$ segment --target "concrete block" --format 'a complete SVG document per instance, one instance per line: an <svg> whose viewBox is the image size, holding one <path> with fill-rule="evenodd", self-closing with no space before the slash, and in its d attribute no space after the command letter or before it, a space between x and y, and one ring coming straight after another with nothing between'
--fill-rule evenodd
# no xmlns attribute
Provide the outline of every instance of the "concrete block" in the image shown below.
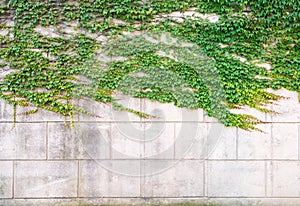
<svg viewBox="0 0 300 206"><path fill-rule="evenodd" d="M142 197L174 197L178 198L185 197L196 197L203 196L203 186L204 182L203 173L203 161L199 160L146 160L142 162L142 174L145 175L143 179Z"/></svg>
<svg viewBox="0 0 300 206"><path fill-rule="evenodd" d="M298 149L299 145L298 143L299 139L299 135L298 133L299 129L299 125L297 124L289 123L285 123L283 124L279 123L277 124L273 124L272 128L272 132L273 140L272 146L273 156L272 154L273 159L298 159Z"/></svg>
<svg viewBox="0 0 300 206"><path fill-rule="evenodd" d="M20 161L15 163L15 197L20 198L35 198L42 197L46 198L55 197L77 197L77 185L78 163L77 161L26 161L22 162Z"/></svg>
<svg viewBox="0 0 300 206"><path fill-rule="evenodd" d="M164 123L156 122L151 123L146 123L144 124L145 128L144 141L145 154L145 158L156 159L173 159L174 157L174 149L175 145L174 138L174 124L165 122Z"/></svg>
<svg viewBox="0 0 300 206"><path fill-rule="evenodd" d="M219 123L219 120L217 118L209 116L206 114L204 114L203 119L204 119L203 122L208 123Z"/></svg>
<svg viewBox="0 0 300 206"><path fill-rule="evenodd" d="M181 121L179 122L186 121L191 121L202 122L203 120L203 111L202 109L192 110L184 108L180 108L175 106L174 103L161 103L157 101L153 101L146 99L142 99L141 102L142 111L147 114L149 114L153 117L147 118L143 118L144 121Z"/></svg>
<svg viewBox="0 0 300 206"><path fill-rule="evenodd" d="M79 196L82 197L140 197L140 180L139 176L140 170L140 164L139 160L112 160L110 161L101 160L97 161L80 161Z"/></svg>
<svg viewBox="0 0 300 206"><path fill-rule="evenodd" d="M207 153L208 159L235 159L236 157L236 152L237 128L235 127L226 127L222 124L216 123L210 123L212 124L208 124L208 133L206 141Z"/></svg>
<svg viewBox="0 0 300 206"><path fill-rule="evenodd" d="M107 104L100 103L90 99L80 99L79 102L79 106L93 115L95 116L91 116L84 114L79 114L79 120L80 122L85 121L110 121L112 120L110 112L111 108L111 105Z"/></svg>
<svg viewBox="0 0 300 206"><path fill-rule="evenodd" d="M45 206L70 205L74 206L85 205L143 205L158 205L165 204L186 205L185 202L189 202L193 205L224 205L229 206L252 205L293 206L300 204L300 198L245 198L247 197L239 198L212 198L208 199L204 197L188 198L189 197L183 198L145 198L147 199L133 197L129 198L99 198L78 198L80 199L72 198L66 198L44 199L0 199L0 205L11 206Z"/></svg>
<svg viewBox="0 0 300 206"><path fill-rule="evenodd" d="M39 109L36 113L28 115L23 115L22 113L28 110L30 108L18 107L17 112L17 121L20 122L41 122L60 121L64 121L65 117L63 115L50 111L45 110L43 109ZM73 121L78 121L78 114L75 114L73 117ZM65 119L69 122L71 120L68 118ZM34 109L36 108L32 108L30 109Z"/></svg>
<svg viewBox="0 0 300 206"><path fill-rule="evenodd" d="M141 111L141 99L137 98L134 98L128 95L126 95L115 93L113 97L113 98L117 100L117 104L118 103L124 106L124 107L132 109L136 111ZM136 115L136 114L125 111L117 111L110 103L110 108L109 113L110 111L110 117L113 122L117 122L121 121L125 122L130 121L140 121L140 116Z"/></svg>
<svg viewBox="0 0 300 206"><path fill-rule="evenodd" d="M208 197L263 197L265 194L265 163L261 161L257 162L253 161L208 161L207 166L207 192Z"/></svg>
<svg viewBox="0 0 300 206"><path fill-rule="evenodd" d="M254 108L252 108L248 106L244 106L239 109L233 109L229 110L233 113L238 114L246 114L251 115L264 122L266 121L266 113L260 111ZM263 108L268 108L267 106Z"/></svg>
<svg viewBox="0 0 300 206"><path fill-rule="evenodd" d="M13 163L10 161L0 161L0 198L12 198L12 194L13 178ZM1 206L1 201L0 204Z"/></svg>
<svg viewBox="0 0 300 206"><path fill-rule="evenodd" d="M267 166L268 174L268 181L267 186L268 196L277 197L300 197L300 164L299 162L291 161L272 161L274 162L269 162Z"/></svg>
<svg viewBox="0 0 300 206"><path fill-rule="evenodd" d="M238 159L270 159L271 157L271 126L270 124L267 124L263 125L257 125L257 128L261 129L264 132L256 131L248 131L240 129L238 129Z"/></svg>
<svg viewBox="0 0 300 206"><path fill-rule="evenodd" d="M274 112L268 112L266 113L265 114L265 122L272 122L272 117L274 114ZM275 102L272 101L267 104L263 105L263 108L273 111L273 106L274 102L276 104L276 100ZM267 92L274 93L274 90L270 89L266 89Z"/></svg>
<svg viewBox="0 0 300 206"><path fill-rule="evenodd" d="M204 111L203 117L203 121L207 123L218 123L219 121L217 118L208 116L206 112Z"/></svg>
<svg viewBox="0 0 300 206"><path fill-rule="evenodd" d="M275 115L271 112L267 112L269 113L265 113L265 121L269 123L272 122L272 116ZM265 108L270 110L273 111L273 105L272 104L268 104L264 106L266 107Z"/></svg>
<svg viewBox="0 0 300 206"><path fill-rule="evenodd" d="M19 122L35 122L56 121L64 121L64 117L60 114L42 109L37 109L39 110L35 113L27 115L23 115L25 111L36 109L35 107L25 107L17 106L16 117L16 121ZM13 122L14 116L14 111L12 106L7 103L2 99L0 99L0 121L6 121ZM74 115L74 121L78 121L78 115Z"/></svg>
<svg viewBox="0 0 300 206"><path fill-rule="evenodd" d="M137 115L126 111L117 111L117 110L113 108L112 104L108 103L106 104L97 102L93 100L89 99L81 99L79 102L79 106L81 107L90 113L94 115L95 116L89 116L84 114L80 114L79 116L79 120L82 121L139 121L140 119L141 118ZM131 97L127 95L123 95L119 94L121 95L115 95L114 98L116 98L118 103L124 106L125 107L130 108L137 111L141 111L140 104L140 99Z"/></svg>
<svg viewBox="0 0 300 206"><path fill-rule="evenodd" d="M296 206L300 205L300 199L298 198L274 198L270 197L260 198L250 198L245 197L241 198L210 198L209 202L214 203L211 205L216 205L235 206L249 205L254 206L260 205L263 206Z"/></svg>
<svg viewBox="0 0 300 206"><path fill-rule="evenodd" d="M186 123L182 122L184 123L176 123L175 126L175 158L178 159L204 159L207 155L204 144L204 140L206 139L207 133L207 124L205 123Z"/></svg>
<svg viewBox="0 0 300 206"><path fill-rule="evenodd" d="M13 121L13 107L11 105L7 104L5 100L1 99L0 100L0 121Z"/></svg>
<svg viewBox="0 0 300 206"><path fill-rule="evenodd" d="M119 122L121 123L112 123L111 126L111 150L112 158L115 159L138 159L143 157L144 155L144 125L140 123L123 123Z"/></svg>
<svg viewBox="0 0 300 206"><path fill-rule="evenodd" d="M51 159L106 159L110 158L110 124L108 123L105 124L101 123L81 123L83 122L75 124L74 128L70 127L68 128L62 123L49 123L48 130L49 128L48 153L49 151L48 158Z"/></svg>
<svg viewBox="0 0 300 206"><path fill-rule="evenodd" d="M3 206L51 206L56 205L54 206L67 205L78 206L78 200L77 200L74 198L53 198L39 199L36 198L32 199L0 199L0 205Z"/></svg>
<svg viewBox="0 0 300 206"><path fill-rule="evenodd" d="M0 159L46 159L46 123L34 123L36 124L28 123L16 123L14 127L12 123L0 123Z"/></svg>
<svg viewBox="0 0 300 206"><path fill-rule="evenodd" d="M272 118L271 121L274 122L299 122L300 120L300 105L298 99L298 94L297 92L289 91L285 89L280 89L272 92L276 94L285 97L277 101L272 105L272 109L277 113L272 114Z"/></svg>

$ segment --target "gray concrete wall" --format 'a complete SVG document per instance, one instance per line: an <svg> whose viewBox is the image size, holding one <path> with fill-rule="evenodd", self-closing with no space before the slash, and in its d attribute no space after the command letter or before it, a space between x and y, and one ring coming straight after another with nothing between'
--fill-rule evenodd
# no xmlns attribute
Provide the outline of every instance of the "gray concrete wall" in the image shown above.
<svg viewBox="0 0 300 206"><path fill-rule="evenodd" d="M62 117L43 110L36 114L17 117L17 123L13 128L12 119L13 108L2 101L0 105L0 205L38 205L70 203L70 204L115 202L138 203L165 201L169 202L190 200L197 201L229 203L282 204L300 204L300 167L299 138L300 108L297 93L280 90L276 92L290 98L280 100L277 104L271 106L280 114L264 114L244 107L243 112L250 113L269 123L258 126L264 132L250 132L232 127L226 128L214 119L207 117L202 110L191 111L177 108L170 104L161 104L141 99L123 98L123 104L153 114L157 118L143 119L127 113L113 111L110 106L91 102L86 100L79 102L85 108L102 116L102 119L81 115L75 116L75 128L66 128ZM18 114L23 110L19 107Z"/></svg>

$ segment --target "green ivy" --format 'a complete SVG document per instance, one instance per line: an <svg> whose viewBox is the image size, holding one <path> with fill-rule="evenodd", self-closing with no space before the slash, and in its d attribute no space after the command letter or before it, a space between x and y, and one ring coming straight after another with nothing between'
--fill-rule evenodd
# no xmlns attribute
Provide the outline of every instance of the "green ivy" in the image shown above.
<svg viewBox="0 0 300 206"><path fill-rule="evenodd" d="M268 88L278 89L283 87L296 92L300 91L299 27L300 23L300 2L296 0L283 1L275 0L257 0L253 1L243 0L186 0L182 1L172 0L97 0L57 1L11 0L0 7L0 27L8 32L0 37L0 67L8 67L14 71L0 79L0 97L13 105L15 110L17 106L31 106L35 108L22 113L31 114L36 112L41 108L58 113L71 119L75 113L91 114L75 103L75 99L90 98L98 102L111 103L117 109L131 112L146 118L150 115L119 105L113 95L116 91L140 98L146 98L164 103L173 102L176 106L194 109L203 108L209 116L215 117L227 126L235 126L245 129L256 129L255 125L261 122L251 115L231 113L230 109L246 105L264 112L274 112L263 107L272 100L276 100L280 97L268 92ZM187 18L180 22L164 15L174 11L184 12L192 8L201 13L215 13L221 16L215 24L199 18ZM169 34L167 42L151 42L141 35L126 36L125 32L134 34L138 31L147 34L155 34L150 38L159 39L163 34ZM58 34L52 37L40 34L37 30L38 26L45 29L53 28ZM122 60L105 61L99 58L99 54L109 57L122 57ZM254 63L258 62L269 62L272 66L270 71ZM15 23L9 26L5 22L11 14ZM182 46L183 41L192 43L192 47ZM244 57L247 62L241 62L236 56ZM175 36L178 41L175 45L170 43ZM75 31L68 34L65 28ZM100 35L106 40L98 40Z"/></svg>

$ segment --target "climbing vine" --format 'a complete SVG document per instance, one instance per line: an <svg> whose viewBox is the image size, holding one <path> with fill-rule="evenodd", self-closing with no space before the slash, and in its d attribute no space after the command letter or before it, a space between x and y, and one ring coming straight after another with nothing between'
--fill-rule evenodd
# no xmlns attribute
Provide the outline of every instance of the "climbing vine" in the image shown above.
<svg viewBox="0 0 300 206"><path fill-rule="evenodd" d="M111 103L115 108L132 112L143 117L148 117L148 115L125 107L117 102L113 94L118 91L136 97L166 102L174 102L175 106L193 109L203 108L209 116L215 117L227 126L235 126L245 129L254 129L259 120L250 115L232 113L230 109L246 105L264 112L273 112L263 106L281 97L266 91L267 88L278 89L282 87L300 93L300 50L299 46L300 26L300 2L296 0L197 0L186 0L182 1L172 0L94 0L60 1L10 0L0 6L0 71L11 71L0 76L0 97L13 106L34 107L22 114L36 113L41 108L58 113L73 120L73 115L77 113L91 114L75 103L75 99L90 98L101 103ZM219 19L212 22L196 14L213 14ZM175 11L180 12L180 19L169 14ZM167 40L163 41L154 40L167 34ZM270 63L271 68L262 67L259 63ZM193 11L193 15L184 17L183 13ZM175 37L177 41L174 45L170 43ZM193 44L187 47L183 42ZM149 42L149 38L155 39Z"/></svg>

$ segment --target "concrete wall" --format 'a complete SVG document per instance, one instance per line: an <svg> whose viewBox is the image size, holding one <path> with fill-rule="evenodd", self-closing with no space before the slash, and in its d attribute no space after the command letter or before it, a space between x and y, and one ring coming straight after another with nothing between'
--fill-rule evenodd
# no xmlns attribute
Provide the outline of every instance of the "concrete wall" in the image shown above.
<svg viewBox="0 0 300 206"><path fill-rule="evenodd" d="M207 117L202 110L192 111L177 108L170 104L160 104L141 99L122 98L125 105L153 114L157 118L143 119L127 113L114 111L107 105L99 104L86 100L78 102L84 107L101 115L102 119L80 115L75 116L75 128L67 128L60 116L44 111L31 115L17 117L18 122L13 128L12 119L12 107L1 101L0 107L0 205L36 205L70 203L96 203L115 202L140 203L162 201L183 201L187 200L224 203L287 204L300 204L300 144L299 139L300 107L297 94L282 89L276 92L290 98L281 100L272 107L280 114L264 114L245 108L244 111L255 115L269 123L258 126L264 132L250 132L235 128L225 128L214 119ZM18 114L23 110L19 107Z"/></svg>

